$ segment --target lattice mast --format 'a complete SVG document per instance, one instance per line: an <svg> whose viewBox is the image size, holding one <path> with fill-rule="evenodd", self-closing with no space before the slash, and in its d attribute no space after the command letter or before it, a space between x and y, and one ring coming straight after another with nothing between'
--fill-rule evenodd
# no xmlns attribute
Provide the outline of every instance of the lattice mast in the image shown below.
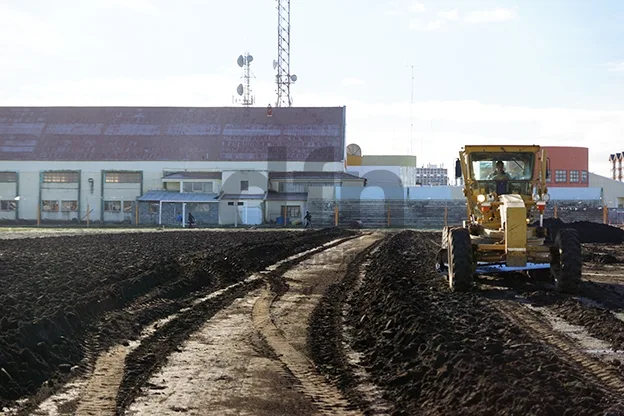
<svg viewBox="0 0 624 416"><path fill-rule="evenodd" d="M290 86L297 80L297 76L290 73L290 56L291 52L290 29L290 0L277 0L278 20L278 51L277 60L273 60L273 68L277 70L276 78L277 90L277 94L276 107L288 106L289 108L292 104L292 99L290 93Z"/></svg>
<svg viewBox="0 0 624 416"><path fill-rule="evenodd" d="M253 56L246 52L245 54L239 56L237 62L239 67L243 68L243 75L242 77L243 81L237 88L237 93L242 98L234 99L234 102L242 104L244 106L250 106L254 104L255 98L252 93L251 86L251 78L254 77L252 71L251 73L250 65L253 60Z"/></svg>

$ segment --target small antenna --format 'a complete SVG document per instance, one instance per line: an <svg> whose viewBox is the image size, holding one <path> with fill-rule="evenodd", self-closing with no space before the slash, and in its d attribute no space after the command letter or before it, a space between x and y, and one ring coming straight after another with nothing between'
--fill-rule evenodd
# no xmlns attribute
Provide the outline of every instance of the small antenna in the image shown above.
<svg viewBox="0 0 624 416"><path fill-rule="evenodd" d="M241 98L237 99L233 97L233 102L242 104L244 106L250 106L254 104L255 100L255 96L252 95L251 84L251 80L252 76L255 80L255 77L251 71L250 65L253 60L253 56L246 52L245 55L240 55L237 60L237 63L239 67L243 68L243 76L242 74L243 83L239 84L237 88L237 93Z"/></svg>

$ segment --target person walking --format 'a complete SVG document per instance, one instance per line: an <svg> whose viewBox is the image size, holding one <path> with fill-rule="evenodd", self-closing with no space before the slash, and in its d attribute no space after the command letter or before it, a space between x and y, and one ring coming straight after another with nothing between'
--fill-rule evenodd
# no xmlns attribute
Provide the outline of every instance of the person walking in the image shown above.
<svg viewBox="0 0 624 416"><path fill-rule="evenodd" d="M189 229L190 227L191 229L195 222L195 218L190 211L188 214L188 221Z"/></svg>
<svg viewBox="0 0 624 416"><path fill-rule="evenodd" d="M306 214L304 218L305 220L305 227L303 228L307 229L308 227L311 228L311 215L309 211L306 211Z"/></svg>

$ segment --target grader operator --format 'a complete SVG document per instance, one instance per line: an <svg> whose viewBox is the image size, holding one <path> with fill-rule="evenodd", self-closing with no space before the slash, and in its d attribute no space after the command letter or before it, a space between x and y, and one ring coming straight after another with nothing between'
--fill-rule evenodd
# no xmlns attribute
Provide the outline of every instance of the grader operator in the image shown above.
<svg viewBox="0 0 624 416"><path fill-rule="evenodd" d="M562 229L552 236L543 224L543 214L549 199L546 183L547 161L545 150L537 146L466 146L460 151L458 163L464 182L464 194L467 200L467 218L461 227L445 227L442 236L442 246L438 254L437 269L448 277L450 288L456 291L467 291L473 286L473 275L478 274L509 272L525 272L534 277L548 277L553 279L557 290L569 293L577 292L581 278L581 245L576 229Z"/></svg>

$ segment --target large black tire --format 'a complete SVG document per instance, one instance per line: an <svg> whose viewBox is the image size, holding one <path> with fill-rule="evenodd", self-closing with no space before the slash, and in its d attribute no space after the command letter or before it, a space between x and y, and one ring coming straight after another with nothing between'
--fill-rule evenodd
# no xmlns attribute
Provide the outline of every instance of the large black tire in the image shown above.
<svg viewBox="0 0 624 416"><path fill-rule="evenodd" d="M551 272L555 282L555 287L559 292L573 294L578 292L581 280L582 272L582 266L581 245L579 236L577 231L573 229L561 229L555 238L555 243L552 251Z"/></svg>
<svg viewBox="0 0 624 416"><path fill-rule="evenodd" d="M465 228L455 228L448 231L448 259L449 269L448 273L449 279L449 285L452 291L464 292L470 290L473 285L473 279L474 267L472 245L469 230Z"/></svg>

